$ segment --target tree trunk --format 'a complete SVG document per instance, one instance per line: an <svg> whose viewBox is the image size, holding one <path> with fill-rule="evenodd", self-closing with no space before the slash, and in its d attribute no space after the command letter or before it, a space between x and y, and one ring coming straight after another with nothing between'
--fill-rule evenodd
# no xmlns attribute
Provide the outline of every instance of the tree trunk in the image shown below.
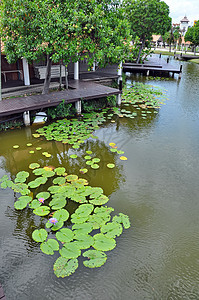
<svg viewBox="0 0 199 300"><path fill-rule="evenodd" d="M194 46L194 55L196 55L196 46Z"/></svg>
<svg viewBox="0 0 199 300"><path fill-rule="evenodd" d="M145 41L145 37L144 39L143 37L142 42L140 46L138 56L136 61L137 65L140 61L141 54L143 47L144 49Z"/></svg>
<svg viewBox="0 0 199 300"><path fill-rule="evenodd" d="M48 53L47 58L46 74L45 78L44 85L43 89L42 94L47 94L49 92L49 88L51 79L51 69L52 61L49 54Z"/></svg>

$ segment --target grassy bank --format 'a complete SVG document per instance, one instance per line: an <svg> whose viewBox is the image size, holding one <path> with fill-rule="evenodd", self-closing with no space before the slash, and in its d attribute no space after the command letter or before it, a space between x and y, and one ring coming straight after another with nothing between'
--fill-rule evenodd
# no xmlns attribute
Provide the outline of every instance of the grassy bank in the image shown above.
<svg viewBox="0 0 199 300"><path fill-rule="evenodd" d="M165 55L174 56L174 52L165 51L157 50L152 51L156 54L160 54Z"/></svg>
<svg viewBox="0 0 199 300"><path fill-rule="evenodd" d="M189 61L189 62L193 62L194 63L199 64L199 59L192 59L190 60Z"/></svg>

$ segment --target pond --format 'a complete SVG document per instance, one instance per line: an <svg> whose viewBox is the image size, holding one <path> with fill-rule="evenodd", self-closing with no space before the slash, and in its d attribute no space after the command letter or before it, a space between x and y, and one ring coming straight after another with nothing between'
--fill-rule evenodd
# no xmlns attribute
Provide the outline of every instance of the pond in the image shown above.
<svg viewBox="0 0 199 300"><path fill-rule="evenodd" d="M29 164L37 161L43 166L64 166L68 173L77 175L88 180L90 186L103 187L104 193L111 199L106 205L114 208L114 214L121 212L129 216L132 225L117 239L117 247L107 254L107 261L101 268L89 269L81 264L74 274L65 278L57 278L53 273L54 256L48 256L41 252L39 244L32 240L32 233L41 223L29 208L20 211L14 210L15 193L10 189L0 189L0 280L8 300L62 299L89 300L170 299L199 299L199 220L198 216L199 206L199 94L199 65L184 62L182 79L178 81L178 75L173 79L156 79L140 75L127 78L127 83L139 81L166 89L167 100L157 113L145 118L117 118L115 122L107 121L94 133L99 139L89 139L76 150L60 142L48 141L43 138L35 139L32 135L38 127L33 127L0 133L0 177L7 174L13 179L20 170L28 171ZM82 159L86 150L91 150L96 157L100 158L99 169L89 169L88 173L81 175L78 170L85 166ZM117 154L110 152L110 142L114 142L129 160L121 161ZM30 154L38 146L53 156L45 157L40 151ZM111 169L107 168L107 163L115 163L115 168ZM72 159L68 156L75 153L78 155L78 160ZM182 62L172 60L172 64L178 65ZM15 144L21 146L17 149L12 149ZM33 145L28 147L28 143Z"/></svg>

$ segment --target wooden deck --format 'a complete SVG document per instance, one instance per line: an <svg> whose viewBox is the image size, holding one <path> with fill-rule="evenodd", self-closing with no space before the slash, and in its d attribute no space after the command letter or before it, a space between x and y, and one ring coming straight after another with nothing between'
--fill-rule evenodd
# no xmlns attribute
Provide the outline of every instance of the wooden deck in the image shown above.
<svg viewBox="0 0 199 300"><path fill-rule="evenodd" d="M188 60L195 59L199 59L199 55L193 55L179 54L174 54L174 58L177 59Z"/></svg>
<svg viewBox="0 0 199 300"><path fill-rule="evenodd" d="M181 70L183 69L174 67L168 60L168 62L163 59L152 59L150 58L147 62L143 64L129 63L124 63L123 66L123 71L126 72L130 72L135 73L133 72L146 73L157 73L163 75L167 75L170 73L175 73L179 74L183 71Z"/></svg>
<svg viewBox="0 0 199 300"><path fill-rule="evenodd" d="M15 114L20 113L27 111L42 109L49 107L55 106L62 102L63 100L67 103L71 103L76 102L80 100L88 100L100 98L105 97L111 95L117 95L122 92L117 89L102 85L98 83L86 81L76 80L70 82L72 89L62 91L58 92L53 92L49 94L45 95L33 95L25 97L19 97L15 98L3 99L0 103L0 117L2 117Z"/></svg>
<svg viewBox="0 0 199 300"><path fill-rule="evenodd" d="M3 289L0 283L0 300L6 300L5 293L4 295Z"/></svg>

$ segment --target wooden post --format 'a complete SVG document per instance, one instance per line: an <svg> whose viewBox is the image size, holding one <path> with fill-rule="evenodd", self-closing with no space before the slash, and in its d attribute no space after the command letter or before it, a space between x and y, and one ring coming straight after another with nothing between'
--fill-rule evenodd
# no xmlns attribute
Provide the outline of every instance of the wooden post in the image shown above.
<svg viewBox="0 0 199 300"><path fill-rule="evenodd" d="M75 103L75 107L78 115L82 114L81 113L81 100L80 100L76 102Z"/></svg>
<svg viewBox="0 0 199 300"><path fill-rule="evenodd" d="M121 61L118 67L118 70L117 75L119 76L118 79L118 85L121 79L122 81L122 63Z"/></svg>
<svg viewBox="0 0 199 300"><path fill-rule="evenodd" d="M120 106L121 104L121 94L118 94L117 97L117 105Z"/></svg>
<svg viewBox="0 0 199 300"><path fill-rule="evenodd" d="M78 61L74 63L74 80L79 80L79 62Z"/></svg>
<svg viewBox="0 0 199 300"><path fill-rule="evenodd" d="M29 126L30 124L30 115L29 111L25 111L23 114L23 117L25 126Z"/></svg>
<svg viewBox="0 0 199 300"><path fill-rule="evenodd" d="M26 86L30 85L30 81L29 70L28 62L27 62L26 58L22 58L23 67L23 71L24 83Z"/></svg>

